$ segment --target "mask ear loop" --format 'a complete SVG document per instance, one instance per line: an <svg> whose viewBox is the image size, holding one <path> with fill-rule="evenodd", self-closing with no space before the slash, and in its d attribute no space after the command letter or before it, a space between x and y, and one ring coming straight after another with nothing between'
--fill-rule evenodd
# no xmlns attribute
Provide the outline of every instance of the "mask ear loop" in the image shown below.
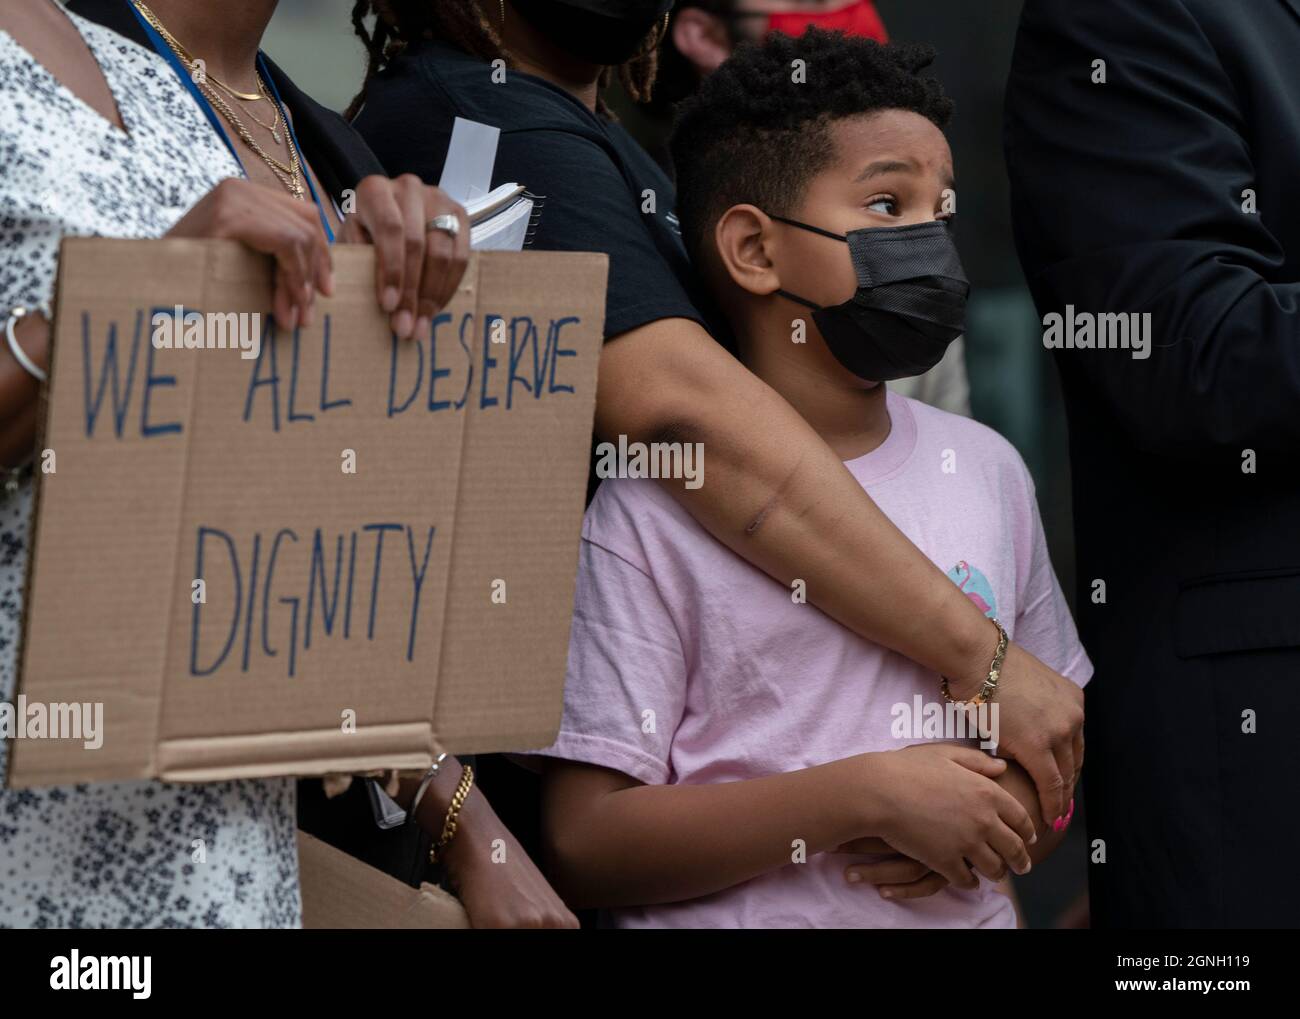
<svg viewBox="0 0 1300 1019"><path fill-rule="evenodd" d="M832 239L847 243L847 239L846 235L839 234L805 223L781 216L769 213L769 218L773 220L797 227Z"/></svg>
<svg viewBox="0 0 1300 1019"><path fill-rule="evenodd" d="M788 291L778 288L774 293L787 299L803 306L815 312L823 310L821 306L798 296Z"/></svg>
<svg viewBox="0 0 1300 1019"><path fill-rule="evenodd" d="M770 219L790 225L843 242L847 243L847 237L821 228L785 217L773 214L768 214ZM783 289L777 289L775 293L814 311L822 311L823 307Z"/></svg>

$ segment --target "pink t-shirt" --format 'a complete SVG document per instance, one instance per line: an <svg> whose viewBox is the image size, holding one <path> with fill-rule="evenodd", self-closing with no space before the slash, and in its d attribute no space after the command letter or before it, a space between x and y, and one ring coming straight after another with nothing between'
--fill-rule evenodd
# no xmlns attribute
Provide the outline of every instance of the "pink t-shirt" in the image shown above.
<svg viewBox="0 0 1300 1019"><path fill-rule="evenodd" d="M938 701L939 676L905 658L857 636L714 540L655 480L605 480L584 519L561 732L544 754L609 767L649 784L728 782L806 768L865 752L896 750L924 739L893 734L900 705ZM1051 566L1029 475L1014 447L988 427L890 393L891 433L878 449L846 465L893 522L1019 644L1081 686L1092 672ZM987 880L971 892L948 889L928 898L890 903L868 888L846 884L842 868L863 857L822 853L701 899L609 912L608 920L623 927L1013 927L1016 921L1010 901Z"/></svg>

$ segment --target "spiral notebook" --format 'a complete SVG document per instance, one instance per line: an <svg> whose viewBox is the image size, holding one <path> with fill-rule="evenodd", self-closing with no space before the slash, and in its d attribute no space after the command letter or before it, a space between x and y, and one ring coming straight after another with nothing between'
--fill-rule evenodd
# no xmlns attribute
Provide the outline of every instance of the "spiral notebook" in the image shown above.
<svg viewBox="0 0 1300 1019"><path fill-rule="evenodd" d="M523 185L516 183L504 184L492 190L490 186L500 132L499 128L457 117L454 122L447 155L439 185L449 196L464 206L471 222L471 249L521 251L529 239L541 207L540 196L530 194Z"/></svg>

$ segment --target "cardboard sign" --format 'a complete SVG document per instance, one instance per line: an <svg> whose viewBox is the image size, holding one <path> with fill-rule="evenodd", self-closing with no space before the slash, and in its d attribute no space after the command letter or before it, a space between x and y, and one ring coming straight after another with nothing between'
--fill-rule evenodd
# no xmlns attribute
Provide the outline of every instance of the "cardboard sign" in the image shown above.
<svg viewBox="0 0 1300 1019"><path fill-rule="evenodd" d="M375 301L373 251L361 245L334 248L335 296L317 299L313 325L285 335L270 317L270 262L231 242L76 239L63 243L48 396L29 571L19 687L30 706L103 704L103 740L15 739L8 782L16 786L153 777L181 782L427 765L436 746L461 753L545 746L558 727L603 321L606 255L569 253L475 254L455 298L419 340L396 341Z"/></svg>
<svg viewBox="0 0 1300 1019"><path fill-rule="evenodd" d="M455 897L438 887L425 883L417 889L300 830L297 834L304 929L464 929L470 926L465 909Z"/></svg>

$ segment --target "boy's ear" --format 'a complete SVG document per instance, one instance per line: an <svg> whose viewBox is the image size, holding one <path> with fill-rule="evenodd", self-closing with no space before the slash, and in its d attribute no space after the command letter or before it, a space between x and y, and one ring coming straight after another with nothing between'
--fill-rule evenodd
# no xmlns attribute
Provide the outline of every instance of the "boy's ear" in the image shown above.
<svg viewBox="0 0 1300 1019"><path fill-rule="evenodd" d="M770 218L754 205L740 204L725 211L715 225L715 244L722 267L736 285L750 294L761 296L770 294L780 287L780 279L770 252L775 238Z"/></svg>

